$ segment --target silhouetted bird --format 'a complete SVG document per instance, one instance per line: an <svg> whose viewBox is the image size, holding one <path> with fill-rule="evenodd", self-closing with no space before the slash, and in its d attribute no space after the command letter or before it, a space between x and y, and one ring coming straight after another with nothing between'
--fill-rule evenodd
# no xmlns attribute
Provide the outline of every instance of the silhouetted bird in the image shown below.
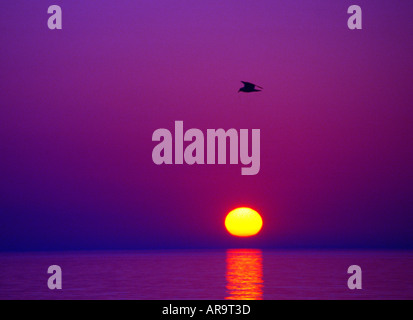
<svg viewBox="0 0 413 320"><path fill-rule="evenodd" d="M263 89L263 88L254 84L247 82L241 81L244 85L244 87L240 88L238 92L247 92L245 93L254 92L258 92L262 90L258 90L254 87L257 87L261 89Z"/></svg>

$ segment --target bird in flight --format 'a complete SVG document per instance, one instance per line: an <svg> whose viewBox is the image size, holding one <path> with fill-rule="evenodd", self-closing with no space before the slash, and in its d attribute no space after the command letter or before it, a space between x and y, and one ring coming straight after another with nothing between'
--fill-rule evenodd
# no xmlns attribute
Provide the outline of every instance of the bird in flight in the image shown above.
<svg viewBox="0 0 413 320"><path fill-rule="evenodd" d="M245 93L254 92L258 92L263 90L257 90L256 87L263 89L263 88L259 86L252 83L247 82L243 81L241 81L244 85L244 87L240 88L238 92L247 92Z"/></svg>

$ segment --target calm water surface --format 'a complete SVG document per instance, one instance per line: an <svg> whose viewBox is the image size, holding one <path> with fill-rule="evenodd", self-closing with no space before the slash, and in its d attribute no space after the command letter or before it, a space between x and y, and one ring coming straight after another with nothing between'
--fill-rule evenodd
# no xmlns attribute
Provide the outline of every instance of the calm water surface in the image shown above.
<svg viewBox="0 0 413 320"><path fill-rule="evenodd" d="M0 299L413 299L413 252L392 251L271 251L252 249L232 249L225 251L146 251L124 252L66 253L0 253ZM51 265L59 265L63 272L63 290L49 290L47 286L47 268ZM348 276L347 268L354 264L359 265L363 272L363 290L348 290L347 285Z"/></svg>

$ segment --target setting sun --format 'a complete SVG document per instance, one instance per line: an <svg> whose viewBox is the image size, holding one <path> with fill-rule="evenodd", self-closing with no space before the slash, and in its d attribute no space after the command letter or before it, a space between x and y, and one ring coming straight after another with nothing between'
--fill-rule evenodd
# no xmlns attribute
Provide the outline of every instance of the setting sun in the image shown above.
<svg viewBox="0 0 413 320"><path fill-rule="evenodd" d="M255 235L261 230L263 223L262 219L259 213L251 208L242 207L233 210L229 212L225 220L225 226L229 233L235 236L243 237L247 237Z"/></svg>

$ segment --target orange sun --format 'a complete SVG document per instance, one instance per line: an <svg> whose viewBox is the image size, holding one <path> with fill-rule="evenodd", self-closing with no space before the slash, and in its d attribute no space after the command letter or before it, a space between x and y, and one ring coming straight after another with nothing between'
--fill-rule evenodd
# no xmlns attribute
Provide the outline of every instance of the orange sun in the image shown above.
<svg viewBox="0 0 413 320"><path fill-rule="evenodd" d="M263 223L261 216L258 212L250 208L245 207L241 207L233 210L229 212L225 220L225 227L229 233L235 236L243 237L247 237L255 235L261 230Z"/></svg>

